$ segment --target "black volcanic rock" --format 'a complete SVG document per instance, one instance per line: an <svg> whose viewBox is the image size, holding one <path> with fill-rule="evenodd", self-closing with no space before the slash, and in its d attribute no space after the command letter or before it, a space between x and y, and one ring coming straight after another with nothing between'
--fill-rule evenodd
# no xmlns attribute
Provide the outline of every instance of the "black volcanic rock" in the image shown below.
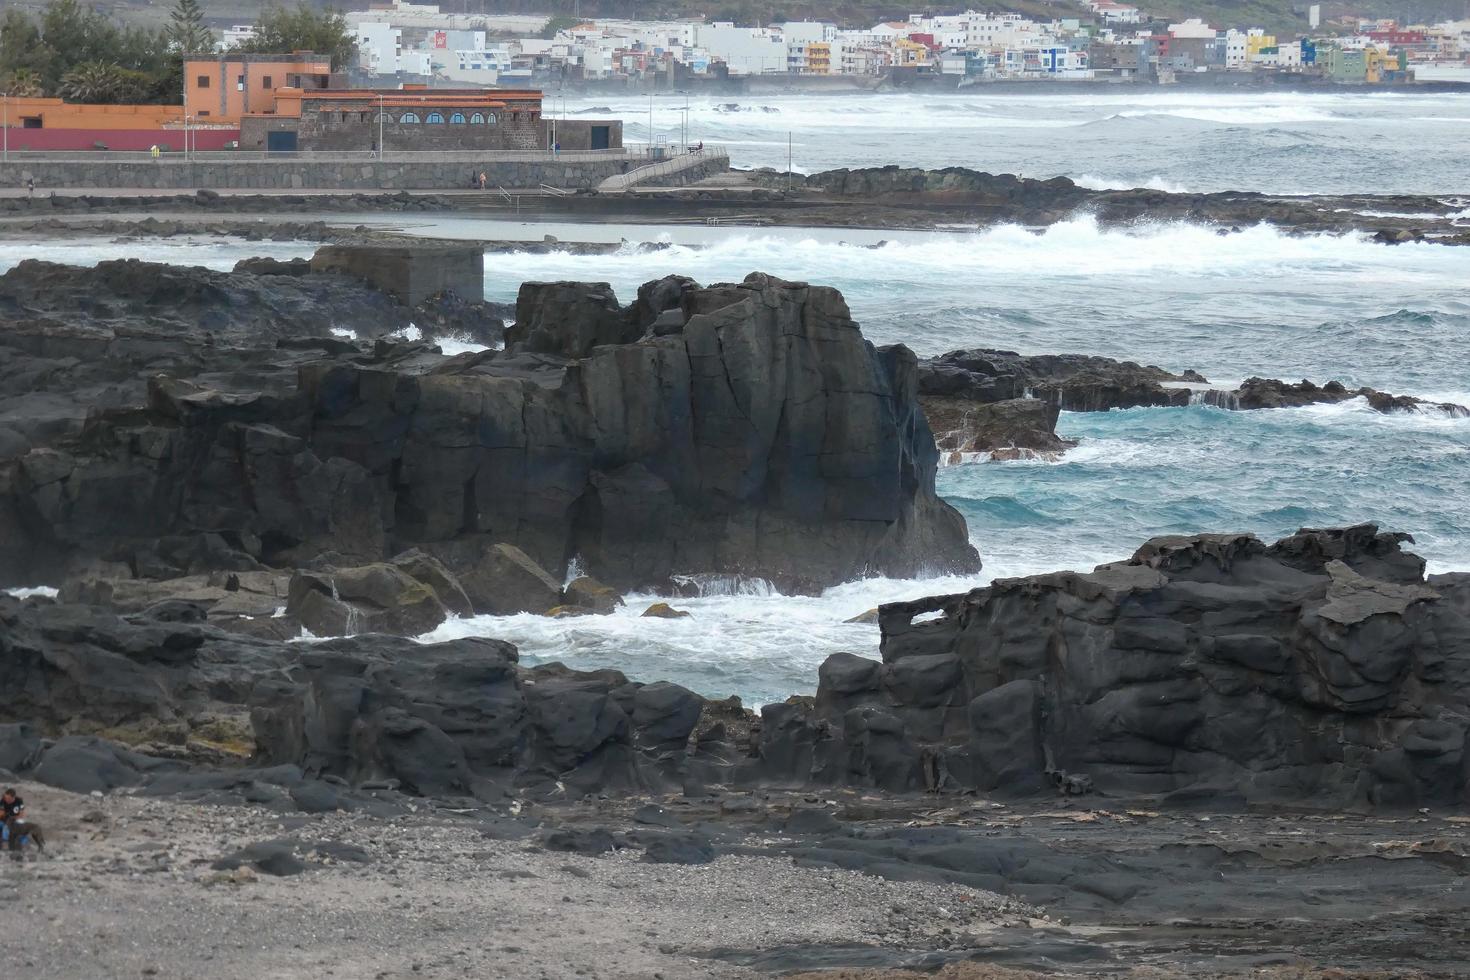
<svg viewBox="0 0 1470 980"><path fill-rule="evenodd" d="M1063 572L998 582L973 592L881 607L882 664L839 654L824 664L818 695L811 706L767 706L763 736L769 761L793 779L862 784L895 791L943 788L1022 793L1053 785L1112 794L1187 792L1322 804L1452 805L1467 800L1465 745L1470 725L1470 574L1423 577L1423 561L1399 548L1405 537L1366 525L1338 530L1303 530L1270 546L1247 534L1154 538L1128 560L1083 573Z"/></svg>
<svg viewBox="0 0 1470 980"><path fill-rule="evenodd" d="M1097 356L1069 354L1023 356L1010 350L970 349L951 352L919 362L919 389L922 397L942 396L986 403L1028 397L1049 401L1065 411L1102 411L1143 406L1177 406L1189 403L1189 392L1181 388L1166 388L1163 383L1190 380L1159 368Z"/></svg>
<svg viewBox="0 0 1470 980"><path fill-rule="evenodd" d="M664 583L672 573L720 572L762 576L787 588L814 589L863 574L978 569L961 517L933 493L937 451L917 400L917 363L908 349L869 346L837 291L763 277L702 289L678 278L650 284L626 310L602 286L527 284L509 350L443 358L431 345L380 340L371 351L328 338L276 340L304 321L280 321L258 338L232 308L234 290L275 288L317 279L148 267L153 286L128 280L121 269L74 270L48 266L9 281L65 284L56 319L22 316L0 334L0 427L13 430L0 461L0 585L55 582L105 564L103 577L174 578L217 570L299 569L326 553L337 568L372 564L415 546L462 572L479 612L498 608L483 576L468 574L496 544L513 545L556 577L578 555L589 574L618 589ZM158 283L190 282L185 310L233 323L228 346L180 321L154 320L140 313L165 300ZM83 283L96 294L89 306L78 301Z"/></svg>
<svg viewBox="0 0 1470 980"><path fill-rule="evenodd" d="M1352 389L1337 381L1330 381L1320 387L1307 379L1296 383L1252 377L1234 391L1207 391L1204 396L1207 403L1234 410L1269 408L1298 407L1315 404L1334 404L1360 397L1365 398L1371 408L1381 413L1414 412L1428 410L1441 412L1454 417L1470 417L1470 408L1452 403L1437 403L1409 396L1399 396L1367 387Z"/></svg>

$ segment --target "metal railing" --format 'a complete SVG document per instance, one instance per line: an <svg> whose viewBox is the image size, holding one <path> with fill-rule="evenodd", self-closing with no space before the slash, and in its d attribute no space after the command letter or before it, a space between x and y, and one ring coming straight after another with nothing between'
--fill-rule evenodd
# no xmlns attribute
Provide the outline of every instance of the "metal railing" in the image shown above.
<svg viewBox="0 0 1470 980"><path fill-rule="evenodd" d="M226 150L210 151L170 151L155 157L148 151L78 150L9 150L7 156L9 162L95 162L99 163L140 162L162 165L256 162L300 162L343 163L380 161L388 163L475 162L597 162L611 160L656 160L655 149L645 146L599 150L440 150L375 152L371 150L297 151Z"/></svg>
<svg viewBox="0 0 1470 980"><path fill-rule="evenodd" d="M598 191L606 193L618 193L650 180L676 173L708 163L723 161L724 166L728 167L728 153L723 147L706 146L701 149L679 153L621 174L607 178L598 185Z"/></svg>

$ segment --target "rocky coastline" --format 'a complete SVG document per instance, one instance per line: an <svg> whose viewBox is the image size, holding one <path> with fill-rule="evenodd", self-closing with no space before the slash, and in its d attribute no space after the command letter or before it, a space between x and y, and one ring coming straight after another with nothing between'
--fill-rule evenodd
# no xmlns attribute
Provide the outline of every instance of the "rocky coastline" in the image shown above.
<svg viewBox="0 0 1470 980"><path fill-rule="evenodd" d="M1335 380L1319 386L1307 379L1296 383L1253 377L1234 388L1212 386L1202 374L1189 368L1177 374L1155 366L1090 355L1053 354L1025 356L1006 350L975 349L955 351L919 361L918 397L945 460L954 464L982 456L1001 461L1019 458L1054 458L1076 444L1055 433L1060 411L1091 412L1139 408L1180 408L1199 403L1233 411L1297 408L1319 404L1336 404L1360 398L1376 412L1432 414L1448 418L1470 418L1470 407L1385 392L1365 386L1350 388Z"/></svg>
<svg viewBox="0 0 1470 980"><path fill-rule="evenodd" d="M968 350L929 359L867 342L836 290L761 274L709 287L675 276L646 283L625 306L604 283L524 283L512 314L443 294L412 310L353 277L262 259L225 274L128 261L84 269L27 261L0 281L0 589L53 584L60 594L0 594L0 776L55 813L59 863L23 862L15 893L30 909L60 903L83 910L16 945L35 976L89 975L110 961L100 937L117 928L145 938L111 957L144 974L315 977L328 967L383 976L759 977L833 969L949 971L954 978L1115 973L1147 963L1150 976L1284 976L1457 975L1470 952L1459 814L1470 800L1470 573L1427 575L1408 535L1367 525L1303 530L1270 544L1245 533L1153 538L1123 561L879 607L877 654L833 653L819 669L815 694L755 707L617 671L523 664L517 646L496 638L414 640L449 618L483 614L598 615L636 586L669 596L646 615L675 616L691 572L759 576L795 593L868 575L975 574L981 565L961 517L934 492L942 451L1062 451L1057 413L1212 401L1242 411L1364 397L1377 411L1455 411L1377 392L1254 379L1220 394L1201 375L1093 357ZM505 346L451 356L405 332L412 323ZM248 913L260 948L233 941Z"/></svg>
<svg viewBox="0 0 1470 980"><path fill-rule="evenodd" d="M704 222L713 219L722 224L914 229L1015 224L1041 228L1086 215L1111 228L1175 221L1211 226L1223 234L1266 223L1290 234L1364 234L1385 245L1421 242L1451 245L1470 244L1469 198L1440 195L1270 195L1254 192L1185 193L1142 188L1105 190L1084 187L1065 177L1043 179L981 172L957 167L929 170L890 166L800 174L763 170L739 172L735 183L667 189L636 195L520 193L511 202L496 194L413 192L220 193L112 195L64 194L31 200L16 197L0 201L0 235L134 234L171 235L214 231L258 237L279 235L271 226L291 229L292 237L318 242L330 236L374 233L364 226L342 227L331 214L452 214L536 220L540 218L619 223Z"/></svg>

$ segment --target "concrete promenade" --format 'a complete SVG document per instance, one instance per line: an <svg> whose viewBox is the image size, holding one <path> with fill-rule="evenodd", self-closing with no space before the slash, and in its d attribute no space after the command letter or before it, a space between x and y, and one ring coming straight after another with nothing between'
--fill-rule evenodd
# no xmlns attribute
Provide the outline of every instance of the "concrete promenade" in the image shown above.
<svg viewBox="0 0 1470 980"><path fill-rule="evenodd" d="M259 192L446 190L471 189L483 171L488 189L533 189L545 187L571 191L596 188L609 178L636 170L657 159L641 147L627 150L553 153L534 151L391 153L384 159L365 153L340 153L264 155L226 152L153 158L147 155L101 152L86 154L11 154L0 162L0 190L25 192L28 180L34 180L38 192L79 191L96 194L101 188L176 192L202 189ZM689 182L729 168L724 152L710 152L702 162L670 175L673 183Z"/></svg>

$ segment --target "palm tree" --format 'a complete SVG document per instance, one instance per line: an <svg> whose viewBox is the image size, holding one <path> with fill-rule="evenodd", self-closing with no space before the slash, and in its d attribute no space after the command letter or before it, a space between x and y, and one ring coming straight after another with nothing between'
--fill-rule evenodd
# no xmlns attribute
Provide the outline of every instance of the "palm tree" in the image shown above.
<svg viewBox="0 0 1470 980"><path fill-rule="evenodd" d="M44 93L40 76L31 68L21 67L15 69L8 74L0 85L11 97L26 98L41 97Z"/></svg>
<svg viewBox="0 0 1470 980"><path fill-rule="evenodd" d="M117 65L93 61L78 65L62 77L59 92L63 99L73 102L98 104L116 102L124 85L122 73Z"/></svg>

